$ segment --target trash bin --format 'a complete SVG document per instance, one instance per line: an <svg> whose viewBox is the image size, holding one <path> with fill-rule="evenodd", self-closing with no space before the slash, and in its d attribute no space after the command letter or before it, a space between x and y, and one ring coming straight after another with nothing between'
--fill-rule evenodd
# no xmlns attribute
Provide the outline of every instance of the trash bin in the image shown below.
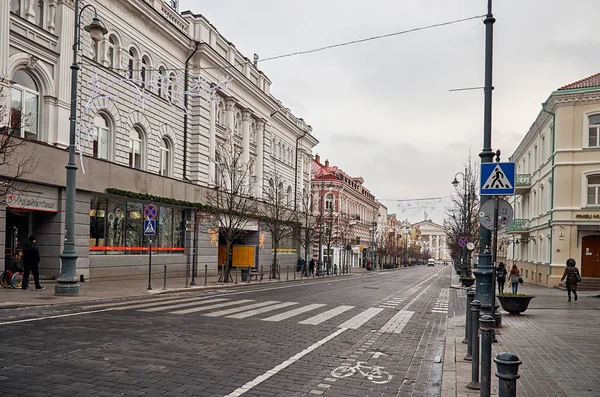
<svg viewBox="0 0 600 397"><path fill-rule="evenodd" d="M241 277L242 281L247 281L249 277L249 268L241 268Z"/></svg>

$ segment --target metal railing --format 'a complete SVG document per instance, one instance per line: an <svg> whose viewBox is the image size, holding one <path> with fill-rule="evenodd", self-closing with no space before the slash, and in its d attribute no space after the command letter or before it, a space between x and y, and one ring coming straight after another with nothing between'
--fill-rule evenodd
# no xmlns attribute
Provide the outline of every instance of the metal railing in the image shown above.
<svg viewBox="0 0 600 397"><path fill-rule="evenodd" d="M529 219L514 219L508 226L508 232L527 231L529 228Z"/></svg>

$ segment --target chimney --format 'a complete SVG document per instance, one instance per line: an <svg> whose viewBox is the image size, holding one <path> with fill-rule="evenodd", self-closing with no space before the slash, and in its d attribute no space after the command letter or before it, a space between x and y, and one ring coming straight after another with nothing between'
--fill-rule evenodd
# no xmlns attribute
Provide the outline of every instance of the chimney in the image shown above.
<svg viewBox="0 0 600 397"><path fill-rule="evenodd" d="M325 161L325 167L329 167L329 162L327 158Z"/></svg>
<svg viewBox="0 0 600 397"><path fill-rule="evenodd" d="M320 164L320 156L321 155L317 154L315 156L315 162L318 162L316 163Z"/></svg>

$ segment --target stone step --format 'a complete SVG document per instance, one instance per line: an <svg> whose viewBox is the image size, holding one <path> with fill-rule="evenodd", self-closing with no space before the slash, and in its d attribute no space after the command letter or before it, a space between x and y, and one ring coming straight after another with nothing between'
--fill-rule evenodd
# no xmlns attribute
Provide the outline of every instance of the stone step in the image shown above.
<svg viewBox="0 0 600 397"><path fill-rule="evenodd" d="M582 282L578 284L577 289L581 291L600 291L600 278L590 277L583 277ZM566 287L564 281L554 288L557 288L566 291Z"/></svg>

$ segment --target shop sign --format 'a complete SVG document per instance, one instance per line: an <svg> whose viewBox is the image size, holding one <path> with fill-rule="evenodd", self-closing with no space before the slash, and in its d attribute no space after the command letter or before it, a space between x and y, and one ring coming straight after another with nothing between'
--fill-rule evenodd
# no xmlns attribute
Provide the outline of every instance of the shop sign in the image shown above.
<svg viewBox="0 0 600 397"><path fill-rule="evenodd" d="M575 214L575 218L578 219L600 219L600 213L595 213L591 214Z"/></svg>
<svg viewBox="0 0 600 397"><path fill-rule="evenodd" d="M58 189L39 185L33 185L28 187L25 189L16 191L8 194L6 198L6 207L15 208L28 210L52 212L58 212Z"/></svg>

